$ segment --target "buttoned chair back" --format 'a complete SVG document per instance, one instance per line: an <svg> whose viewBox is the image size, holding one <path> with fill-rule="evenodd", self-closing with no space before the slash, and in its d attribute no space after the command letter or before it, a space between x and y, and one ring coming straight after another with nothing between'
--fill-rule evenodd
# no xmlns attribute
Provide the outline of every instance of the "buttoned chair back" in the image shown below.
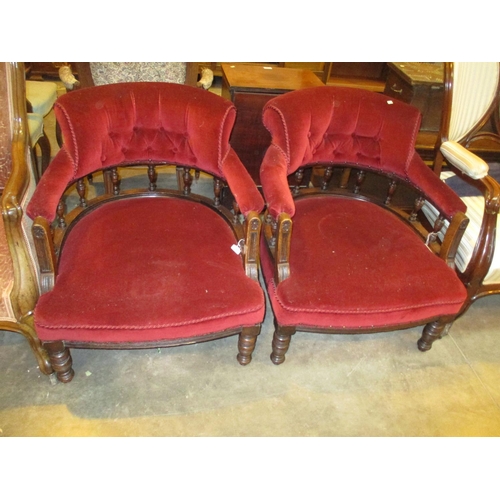
<svg viewBox="0 0 500 500"><path fill-rule="evenodd" d="M198 75L198 63L190 62L77 62L74 69L78 76L77 84L72 88L85 88L116 83L137 82L162 82L184 84L190 86L196 86ZM182 190L184 185L181 172L178 168L175 173L178 188ZM105 179L105 186L108 192L111 188L110 179Z"/></svg>

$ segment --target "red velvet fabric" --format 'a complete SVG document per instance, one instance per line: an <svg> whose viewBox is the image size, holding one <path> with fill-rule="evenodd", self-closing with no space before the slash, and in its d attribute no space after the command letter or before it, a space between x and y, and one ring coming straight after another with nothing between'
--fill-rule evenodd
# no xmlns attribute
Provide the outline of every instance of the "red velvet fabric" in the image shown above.
<svg viewBox="0 0 500 500"><path fill-rule="evenodd" d="M274 282L272 261L262 239L262 266L274 314L280 324L337 329L384 328L411 323L420 324L445 315L458 313L466 297L465 289L453 270L441 259L428 250L417 235L403 222L387 210L372 204L358 200L323 196L297 199L292 232L290 256L291 276L278 285Z"/></svg>
<svg viewBox="0 0 500 500"><path fill-rule="evenodd" d="M54 219L58 200L69 183L102 168L131 163L166 163L195 167L226 180L244 215L253 210L260 212L264 206L264 202L250 176L229 144L229 138L235 119L235 107L231 102L210 92L180 84L157 82L136 82L99 86L74 91L61 96L55 104L56 117L61 128L64 144L42 178L28 207L28 214L33 218L40 215L50 220Z"/></svg>
<svg viewBox="0 0 500 500"><path fill-rule="evenodd" d="M209 333L259 324L263 321L265 309L263 292L259 284L245 275L241 258L230 249L236 240L231 228L218 214L206 206L186 200L171 198L134 198L110 202L91 212L71 229L63 248L58 274L53 290L41 296L34 312L36 331L42 341L61 340L83 342L139 342L201 337Z"/></svg>
<svg viewBox="0 0 500 500"><path fill-rule="evenodd" d="M429 169L415 152L415 142L422 116L417 108L380 94L358 89L325 86L298 90L281 95L267 102L263 111L263 121L272 136L272 144L266 153L261 168L260 174L263 190L270 213L275 217L283 211L294 215L293 201L286 187L286 176L294 172L301 166L316 164L345 164L392 174L424 190L426 195L448 216L465 209L463 202L434 175L434 179Z"/></svg>

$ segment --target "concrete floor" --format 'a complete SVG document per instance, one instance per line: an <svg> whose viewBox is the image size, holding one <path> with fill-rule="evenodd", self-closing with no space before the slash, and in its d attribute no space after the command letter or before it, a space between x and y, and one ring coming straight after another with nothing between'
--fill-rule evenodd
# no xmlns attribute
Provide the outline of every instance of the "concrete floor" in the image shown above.
<svg viewBox="0 0 500 500"><path fill-rule="evenodd" d="M422 354L416 347L420 329L367 335L322 335L298 332L293 339L285 364L274 367L269 358L272 336L272 321L269 309L251 364L243 368L236 361L236 337L196 345L157 350L115 351L72 349L76 375L71 383L51 385L49 378L41 374L26 341L16 334L0 331L0 428L3 436L500 436L500 347L497 324L500 296L494 296L477 302L466 315L455 322L448 336L435 343L431 351Z"/></svg>
<svg viewBox="0 0 500 500"><path fill-rule="evenodd" d="M293 337L286 363L275 367L269 359L273 329L271 311L269 307L252 363L244 368L236 362L237 336L197 345L157 350L116 351L72 349L76 376L71 383L51 385L49 378L38 371L35 359L24 337L8 332L0 332L0 435L5 436L427 436L500 436L500 344L498 326L500 296L492 296L479 301L453 325L448 336L435 343L431 351L422 354L415 346L422 330L418 328L395 332L364 335L323 335L299 332Z"/></svg>

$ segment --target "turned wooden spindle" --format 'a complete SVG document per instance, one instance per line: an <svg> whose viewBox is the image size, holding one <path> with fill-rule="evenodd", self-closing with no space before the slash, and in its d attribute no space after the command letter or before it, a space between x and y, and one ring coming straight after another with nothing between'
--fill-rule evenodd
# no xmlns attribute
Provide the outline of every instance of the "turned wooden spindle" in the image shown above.
<svg viewBox="0 0 500 500"><path fill-rule="evenodd" d="M273 218L272 217L272 216L268 214L268 220L271 227L272 232L272 236L270 241L269 243L271 248L275 248L276 244L277 224L277 220Z"/></svg>
<svg viewBox="0 0 500 500"><path fill-rule="evenodd" d="M266 213L266 214L263 221L264 227L264 233L268 243L268 245L270 249L274 249L275 247L276 242L275 229L276 226L273 227L273 221L272 216L268 213Z"/></svg>
<svg viewBox="0 0 500 500"><path fill-rule="evenodd" d="M359 170L356 175L356 181L354 189L354 194L359 194L360 191L364 181L366 177L366 172L362 170Z"/></svg>
<svg viewBox="0 0 500 500"><path fill-rule="evenodd" d="M395 179L391 179L390 181L386 198L384 202L385 205L390 205L398 184L396 180Z"/></svg>
<svg viewBox="0 0 500 500"><path fill-rule="evenodd" d="M433 232L432 232L428 234L426 244L429 245L434 242L436 241L439 232L440 232L444 225L444 218L441 214L436 220L433 227Z"/></svg>
<svg viewBox="0 0 500 500"><path fill-rule="evenodd" d="M221 201L222 181L218 178L214 178L214 205L216 206L220 206L221 202Z"/></svg>
<svg viewBox="0 0 500 500"><path fill-rule="evenodd" d="M417 218L419 212L422 208L426 200L422 197L418 197L414 202L414 206L409 218L410 221L414 222Z"/></svg>
<svg viewBox="0 0 500 500"><path fill-rule="evenodd" d="M324 174L321 187L322 190L326 190L328 188L333 172L333 166L329 166L325 168Z"/></svg>
<svg viewBox="0 0 500 500"><path fill-rule="evenodd" d="M66 228L65 216L66 206L65 202L61 199L57 207L57 216L58 224L59 228L63 229Z"/></svg>
<svg viewBox="0 0 500 500"><path fill-rule="evenodd" d="M120 181L118 173L118 169L115 167L111 169L111 178L113 190L113 194L115 195L119 195L120 191Z"/></svg>
<svg viewBox="0 0 500 500"><path fill-rule="evenodd" d="M293 189L293 194L298 194L300 191L300 187L302 184L303 179L304 175L304 170L303 168L299 168L295 173L295 185Z"/></svg>
<svg viewBox="0 0 500 500"><path fill-rule="evenodd" d="M157 177L158 177L155 165L149 164L148 167L149 188L149 191L155 191L157 187Z"/></svg>
<svg viewBox="0 0 500 500"><path fill-rule="evenodd" d="M85 207L87 206L86 197L85 199L86 188L85 183L83 178L77 181L76 187L80 200L80 205L81 207Z"/></svg>
<svg viewBox="0 0 500 500"><path fill-rule="evenodd" d="M240 217L239 219L240 213L240 211L239 206L236 201L233 201L233 210L234 214L233 221L234 224L238 224L240 221Z"/></svg>
<svg viewBox="0 0 500 500"><path fill-rule="evenodd" d="M193 178L189 167L184 167L183 179L184 181L184 188L183 193L188 196L191 192L191 187L193 180Z"/></svg>
<svg viewBox="0 0 500 500"><path fill-rule="evenodd" d="M441 214L435 221L433 230L435 233L439 233L443 227L444 225L445 219Z"/></svg>

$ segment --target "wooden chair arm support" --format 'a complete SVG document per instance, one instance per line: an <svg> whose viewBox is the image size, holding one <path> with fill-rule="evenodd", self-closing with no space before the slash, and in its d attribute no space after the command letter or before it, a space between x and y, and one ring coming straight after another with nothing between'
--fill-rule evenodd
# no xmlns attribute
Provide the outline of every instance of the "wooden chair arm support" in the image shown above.
<svg viewBox="0 0 500 500"><path fill-rule="evenodd" d="M244 255L245 271L248 276L256 281L259 279L260 245L261 220L257 212L252 211L247 215L245 223L245 240L246 250Z"/></svg>
<svg viewBox="0 0 500 500"><path fill-rule="evenodd" d="M55 253L50 224L44 217L37 217L34 222L32 228L32 232L39 265L40 275L40 286L42 295L43 294L53 289L57 268L57 258Z"/></svg>
<svg viewBox="0 0 500 500"><path fill-rule="evenodd" d="M290 276L290 267L289 263L290 247L292 227L292 221L290 215L286 213L281 213L275 220L268 211L264 216L265 221L263 235L266 241L268 249L272 255L275 267L274 272L274 276L276 284L286 279Z"/></svg>
<svg viewBox="0 0 500 500"><path fill-rule="evenodd" d="M16 196L11 192L6 189L2 198L2 213L6 235L13 266L14 274L14 280L13 287L10 293L10 299L14 314L18 321L22 322L27 317L31 314L38 298L38 286L31 261L28 246L24 239L24 233L22 220L23 216L23 210Z"/></svg>
<svg viewBox="0 0 500 500"><path fill-rule="evenodd" d="M275 268L275 275L276 283L286 280L290 275L290 266L289 262L291 237L292 231L292 221L290 216L285 213L281 213L277 219L276 232Z"/></svg>
<svg viewBox="0 0 500 500"><path fill-rule="evenodd" d="M458 212L452 219L441 246L440 257L444 259L450 268L455 269L455 261L460 242L467 227L469 222L469 220L463 212Z"/></svg>
<svg viewBox="0 0 500 500"><path fill-rule="evenodd" d="M493 258L496 242L496 230L498 213L500 212L500 186L498 182L489 175L484 178L473 182L480 188L485 199L485 209L478 238L469 263L464 273L464 277L467 283L472 286L480 286L488 272Z"/></svg>

